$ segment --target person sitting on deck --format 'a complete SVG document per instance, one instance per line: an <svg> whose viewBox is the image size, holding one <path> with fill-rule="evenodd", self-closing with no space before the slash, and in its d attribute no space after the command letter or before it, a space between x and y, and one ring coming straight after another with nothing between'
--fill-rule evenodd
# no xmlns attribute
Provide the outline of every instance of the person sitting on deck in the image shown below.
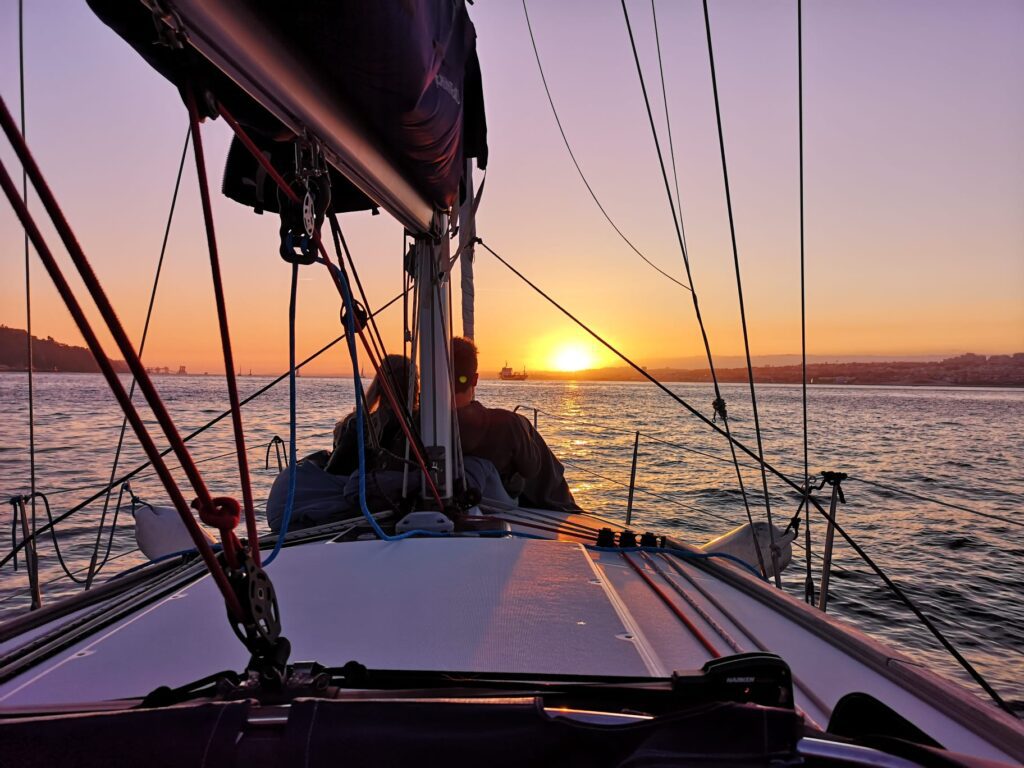
<svg viewBox="0 0 1024 768"><path fill-rule="evenodd" d="M406 437L400 422L401 416L394 413L384 387L389 384L396 399L401 406L407 406L411 387L413 396L412 415L418 412L419 387L415 364L403 355L387 355L367 391L364 400L364 438L368 470L400 469L404 462ZM336 423L334 430L334 449L325 468L327 472L338 475L349 475L359 469L357 422L355 409L343 419Z"/></svg>
<svg viewBox="0 0 1024 768"><path fill-rule="evenodd" d="M454 387L460 437L464 455L488 459L494 464L510 496L518 497L521 506L564 511L580 511L565 480L563 466L553 454L541 436L523 416L501 408L487 408L474 399L479 377L477 348L470 339L456 337L452 341Z"/></svg>

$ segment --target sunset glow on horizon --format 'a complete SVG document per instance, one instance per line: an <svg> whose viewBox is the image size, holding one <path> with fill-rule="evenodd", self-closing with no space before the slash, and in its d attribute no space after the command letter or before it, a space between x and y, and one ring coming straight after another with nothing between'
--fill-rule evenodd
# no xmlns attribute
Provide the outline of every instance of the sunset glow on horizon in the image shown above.
<svg viewBox="0 0 1024 768"><path fill-rule="evenodd" d="M1024 3L866 2L804 4L807 353L820 356L997 354L1024 351L1024 46ZM25 4L26 133L28 142L133 341L140 338L188 119L178 93L79 1ZM704 349L689 293L641 261L602 216L569 158L540 81L521 5L474 5L491 155L476 229L489 246L640 366L703 367ZM795 9L791 5L742 1L712 4L711 20L751 354L755 357L800 353L801 307ZM619 3L568 1L530 5L537 45L566 136L601 205L644 257L681 282L686 275ZM662 151L675 159L688 255L713 356L736 358L744 348L700 3L657 5L672 141L670 153L650 6L629 4ZM279 221L274 213L259 216L216 193L213 202L236 367L278 375L287 368L289 271L277 254ZM624 364L481 249L476 250L476 335L482 373L510 367L569 372ZM219 373L223 366L194 162L188 157L143 360L149 365ZM372 309L393 299L402 289L402 227L386 215L355 213L340 217ZM325 270L303 266L299 280L297 353L304 358L340 335L339 298ZM5 200L0 207L0 324L26 328L23 232ZM35 255L31 255L33 334L80 346L82 339ZM0 93L14 114L19 105L16 3L0 6ZM231 132L221 119L202 124L211 184L218 187ZM343 374L352 368L342 344L303 369L309 376ZM390 352L402 348L401 300L378 319ZM461 333L459 278L453 270L453 328ZM5 141L0 156L13 176L22 173ZM107 354L120 358L106 335ZM30 209L43 213L30 191Z"/></svg>
<svg viewBox="0 0 1024 768"><path fill-rule="evenodd" d="M551 360L551 370L566 372L574 372L588 369L594 367L595 359L588 349L579 344L570 342L562 345L554 350Z"/></svg>

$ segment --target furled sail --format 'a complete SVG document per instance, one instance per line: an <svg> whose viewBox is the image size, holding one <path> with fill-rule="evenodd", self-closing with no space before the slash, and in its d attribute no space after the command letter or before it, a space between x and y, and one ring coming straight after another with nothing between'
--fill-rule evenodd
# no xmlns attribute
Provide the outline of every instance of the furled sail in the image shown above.
<svg viewBox="0 0 1024 768"><path fill-rule="evenodd" d="M211 94L243 123L280 170L287 171L294 162L290 140L298 130L307 130L324 145L328 159L351 183L334 174L332 196L336 210L355 210L384 205L411 229L425 229L423 203L435 211L457 206L465 158L474 157L485 168L487 155L485 118L474 27L461 0L302 0L292 3L178 0L165 3L168 13L157 16L144 4L119 0L88 0L95 13L180 89L188 81ZM224 182L225 194L259 210L277 210L276 193L251 159L236 146L230 154ZM215 110L208 104L203 107L211 116Z"/></svg>

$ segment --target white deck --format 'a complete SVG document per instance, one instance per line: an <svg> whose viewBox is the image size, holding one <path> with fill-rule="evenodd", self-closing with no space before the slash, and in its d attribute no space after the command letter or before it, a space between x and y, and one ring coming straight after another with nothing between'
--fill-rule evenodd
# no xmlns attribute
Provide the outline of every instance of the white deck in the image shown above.
<svg viewBox="0 0 1024 768"><path fill-rule="evenodd" d="M284 549L269 570L279 595L284 633L293 644L292 661L313 660L330 667L355 660L371 668L526 673L666 676L674 670L699 669L713 655L618 552L589 552L578 541L454 538L307 544ZM930 681L931 689L915 692L883 672L910 663L875 646L872 653L858 654L856 646L828 640L792 614L806 609L774 590L745 590L686 562L683 578L659 555L651 556L661 573L637 554L630 555L721 656L741 651L766 650L779 654L793 669L796 704L812 723L826 724L833 706L846 692L863 691L886 703L952 750L1013 763L1013 759L945 712L964 692L954 685ZM244 669L248 656L228 626L221 597L207 576L184 589L59 654L0 686L0 707L22 707L142 696L160 685L178 686L218 671ZM950 701L937 701L935 691L949 691ZM816 612L811 621L829 623ZM855 642L871 642L852 632Z"/></svg>
<svg viewBox="0 0 1024 768"><path fill-rule="evenodd" d="M419 539L392 543L373 541L342 544L316 544L284 549L269 570L279 595L284 632L293 644L292 660L315 660L326 666L340 666L353 659L371 668L472 671L642 675L661 674L638 647L633 628L624 622L585 549L574 543L515 539ZM68 650L0 688L0 706L21 706L140 696L161 685L178 686L222 669L244 669L248 656L227 625L222 599L207 576L131 618Z"/></svg>

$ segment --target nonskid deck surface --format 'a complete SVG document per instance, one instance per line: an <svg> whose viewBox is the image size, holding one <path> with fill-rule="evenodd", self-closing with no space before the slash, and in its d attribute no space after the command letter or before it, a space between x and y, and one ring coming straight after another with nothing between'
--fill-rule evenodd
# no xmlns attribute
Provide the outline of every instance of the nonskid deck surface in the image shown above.
<svg viewBox="0 0 1024 768"><path fill-rule="evenodd" d="M292 643L292 660L314 660L326 666L340 666L353 659L371 668L583 674L653 675L661 672L645 653L607 591L607 585L584 548L576 543L511 539L417 539L391 543L378 541L309 544L285 549L270 570L279 597L284 633ZM222 669L244 669L248 656L227 625L222 599L206 577L1 686L0 706L20 706L141 696L161 685L178 686Z"/></svg>
<svg viewBox="0 0 1024 768"><path fill-rule="evenodd" d="M957 698L971 698L958 686L935 678L927 690L916 691L912 682L901 684L877 669L880 663L899 676L900 671L921 666L816 611L806 611L803 605L777 590L763 590L760 597L668 554L604 551L591 553L610 587L626 607L641 639L660 668L670 671L699 667L712 656L751 651L766 651L778 654L788 663L793 674L795 703L810 722L825 727L837 702L848 693L865 692L885 703L949 749L997 760L1017 762L1024 753L1024 728L994 708L983 717L1000 720L1006 729L1020 733L1008 739L1016 744L1017 760L945 713ZM537 532L539 526L556 528L560 538L593 544L596 532L607 524L619 530L621 526L591 516L536 510L518 510L502 515L515 529ZM828 627L827 634L852 637L854 642L840 643L808 628L815 625ZM857 646L862 643L872 647L864 654ZM803 621L794 621L794 614L804 613ZM787 602L790 610L779 610Z"/></svg>
<svg viewBox="0 0 1024 768"><path fill-rule="evenodd" d="M668 676L674 670L698 669L712 657L762 649L779 654L793 670L796 705L812 723L825 726L835 702L852 690L871 694L912 721L949 749L1003 761L1012 759L932 704L880 673L872 664L801 626L774 603L786 596L757 597L698 567L668 555L588 551L580 541L454 538L307 544L285 548L270 571L279 595L284 633L293 644L292 661L311 660L338 667L353 659L371 668L523 673ZM228 627L220 595L205 577L0 685L0 708L139 697L162 685L179 686L221 670L242 670L248 656ZM907 660L892 658L885 663L898 666Z"/></svg>

